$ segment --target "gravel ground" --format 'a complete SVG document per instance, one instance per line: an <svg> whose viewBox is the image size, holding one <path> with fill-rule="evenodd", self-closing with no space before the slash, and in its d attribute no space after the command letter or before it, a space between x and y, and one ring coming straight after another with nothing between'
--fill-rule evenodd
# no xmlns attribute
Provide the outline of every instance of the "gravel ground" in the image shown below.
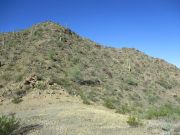
<svg viewBox="0 0 180 135"><path fill-rule="evenodd" d="M16 113L16 117L20 118L22 121L22 123L31 124L42 124L43 128L29 132L28 135L180 135L180 122L161 121L155 120L157 121L144 121L144 125L139 127L133 128L126 123L127 117L126 115L117 114L112 110L106 108L102 106L94 105L87 105L83 104L79 97L72 97L64 92L46 92L42 93L34 92L23 98L23 102L19 104L15 105L8 101L3 103L0 107L0 112L4 114Z"/></svg>

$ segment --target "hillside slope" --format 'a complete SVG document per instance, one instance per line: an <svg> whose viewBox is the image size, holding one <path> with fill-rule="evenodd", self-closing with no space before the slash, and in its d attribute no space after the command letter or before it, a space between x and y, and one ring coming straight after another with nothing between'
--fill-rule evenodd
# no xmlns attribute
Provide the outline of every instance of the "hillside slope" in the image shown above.
<svg viewBox="0 0 180 135"><path fill-rule="evenodd" d="M109 108L114 109L121 113L132 112L141 112L153 106L159 106L169 104L176 107L180 107L180 70L176 67L162 60L151 57L135 49L127 48L118 49L105 47L87 39L81 37L67 28L51 22L45 22L33 26L29 29L18 32L4 33L0 33L0 96L2 104L5 99L20 98L32 91L37 90L59 90L62 88L70 94L76 96L80 96L85 104L102 104Z"/></svg>

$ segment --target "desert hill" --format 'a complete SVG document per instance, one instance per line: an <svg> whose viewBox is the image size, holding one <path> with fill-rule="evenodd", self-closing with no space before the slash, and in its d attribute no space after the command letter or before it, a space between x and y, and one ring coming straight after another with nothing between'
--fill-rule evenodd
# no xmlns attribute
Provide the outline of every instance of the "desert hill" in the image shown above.
<svg viewBox="0 0 180 135"><path fill-rule="evenodd" d="M153 107L170 106L176 109L180 107L180 70L175 66L166 62L166 61L146 55L142 52L132 48L119 48L119 49L102 46L88 39L83 38L71 30L53 22L45 22L43 23L37 24L28 29L17 32L1 33L0 36L0 96L2 104L6 100L20 100L27 94L33 91L41 91L50 90L57 91L63 89L71 95L81 97L81 98L85 104L95 104L102 105L115 110L120 113L141 113ZM174 115L178 115L176 111Z"/></svg>

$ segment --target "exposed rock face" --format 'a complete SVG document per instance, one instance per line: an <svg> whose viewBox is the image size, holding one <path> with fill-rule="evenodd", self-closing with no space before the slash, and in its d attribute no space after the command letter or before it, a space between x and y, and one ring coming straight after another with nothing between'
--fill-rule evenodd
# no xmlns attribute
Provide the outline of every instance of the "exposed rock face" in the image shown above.
<svg viewBox="0 0 180 135"><path fill-rule="evenodd" d="M34 86L37 81L37 77L34 73L33 75L30 75L30 76L26 78L24 83L25 85L29 85L33 87L34 87Z"/></svg>

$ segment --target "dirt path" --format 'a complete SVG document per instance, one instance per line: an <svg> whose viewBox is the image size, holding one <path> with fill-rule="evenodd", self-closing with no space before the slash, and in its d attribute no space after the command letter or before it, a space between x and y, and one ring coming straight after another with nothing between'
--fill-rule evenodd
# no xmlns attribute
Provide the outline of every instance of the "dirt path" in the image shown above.
<svg viewBox="0 0 180 135"><path fill-rule="evenodd" d="M126 122L127 116L115 113L114 111L106 108L102 106L95 105L87 105L83 104L79 97L72 97L64 92L48 92L44 93L38 92L34 92L23 98L23 102L17 105L7 102L0 106L0 112L6 114L14 112L18 118L22 119L24 123L31 124L42 124L43 128L39 130L29 132L29 135L141 135L160 134L161 127L157 129L158 125L154 128L148 129L148 126L144 126L136 128L131 128Z"/></svg>

